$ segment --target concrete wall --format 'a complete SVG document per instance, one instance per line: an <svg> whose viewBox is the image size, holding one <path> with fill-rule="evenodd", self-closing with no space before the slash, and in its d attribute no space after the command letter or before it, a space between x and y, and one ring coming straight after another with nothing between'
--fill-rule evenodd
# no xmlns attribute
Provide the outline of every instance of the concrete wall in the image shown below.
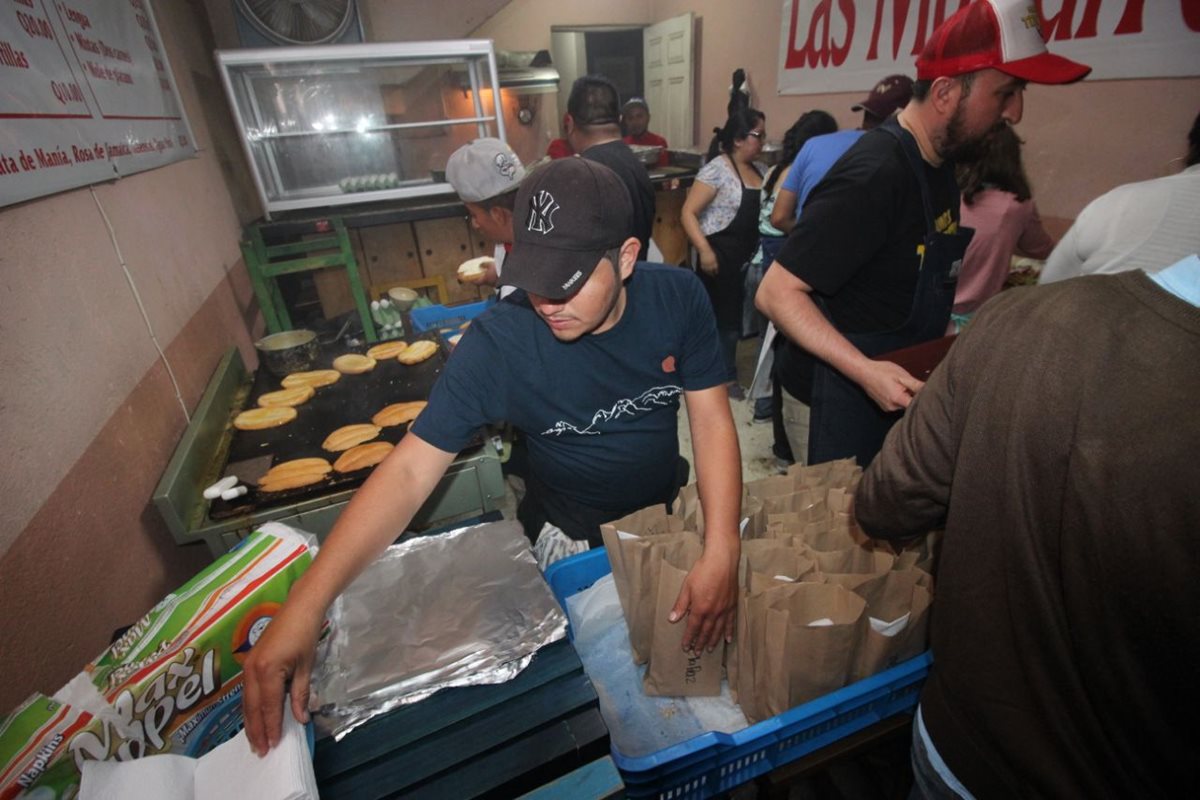
<svg viewBox="0 0 1200 800"><path fill-rule="evenodd" d="M137 175L0 209L0 373L3 377L0 434L6 452L0 482L0 617L4 623L0 651L0 715L35 690L52 693L106 645L114 628L132 622L210 560L206 548L176 546L148 502L153 489L217 361L229 346L237 344L248 359L254 359L247 321L256 311L238 248L241 216L258 214L239 172L240 159L211 63L212 42L200 2L154 2L162 37L201 153L198 157ZM117 254L119 248L147 315L143 316ZM166 353L161 358L152 335Z"/></svg>

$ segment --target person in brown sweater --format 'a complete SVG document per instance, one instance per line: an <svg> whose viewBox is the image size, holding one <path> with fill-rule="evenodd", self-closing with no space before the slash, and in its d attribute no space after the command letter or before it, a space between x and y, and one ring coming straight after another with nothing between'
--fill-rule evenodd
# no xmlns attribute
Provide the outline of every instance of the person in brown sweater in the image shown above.
<svg viewBox="0 0 1200 800"><path fill-rule="evenodd" d="M1200 260L1193 256L1152 278L1139 270L1005 292L985 305L890 434L856 491L856 519L871 536L895 540L944 526L932 619L933 664L914 724L913 763L918 797L1159 797L1194 783L1192 760L1200 750L1195 694L1200 667L1200 412Z"/></svg>

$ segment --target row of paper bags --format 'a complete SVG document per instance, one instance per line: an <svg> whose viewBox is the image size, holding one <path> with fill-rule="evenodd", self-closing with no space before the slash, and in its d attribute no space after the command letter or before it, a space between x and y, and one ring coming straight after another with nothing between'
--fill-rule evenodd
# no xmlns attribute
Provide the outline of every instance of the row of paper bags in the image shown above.
<svg viewBox="0 0 1200 800"><path fill-rule="evenodd" d="M865 537L852 518L852 495L862 471L850 460L805 467L795 467L787 474L745 484L742 505L742 541L736 635L732 644L709 652L685 652L681 646L686 623L666 621L689 571L703 551L704 522L695 485L683 489L671 515L664 505L648 508L601 527L636 662L648 664L642 686L651 695L717 695L726 676L733 695L750 721L759 721L911 658L924 650L933 587L932 568L936 535L928 536L901 549Z"/></svg>

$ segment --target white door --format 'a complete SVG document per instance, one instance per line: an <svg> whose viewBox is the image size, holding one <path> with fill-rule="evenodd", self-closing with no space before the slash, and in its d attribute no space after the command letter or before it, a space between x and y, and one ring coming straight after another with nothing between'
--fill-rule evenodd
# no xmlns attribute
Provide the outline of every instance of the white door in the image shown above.
<svg viewBox="0 0 1200 800"><path fill-rule="evenodd" d="M694 116L693 39L694 15L689 12L645 28L643 34L645 95L652 114L650 129L666 138L672 147L689 147L694 145Z"/></svg>

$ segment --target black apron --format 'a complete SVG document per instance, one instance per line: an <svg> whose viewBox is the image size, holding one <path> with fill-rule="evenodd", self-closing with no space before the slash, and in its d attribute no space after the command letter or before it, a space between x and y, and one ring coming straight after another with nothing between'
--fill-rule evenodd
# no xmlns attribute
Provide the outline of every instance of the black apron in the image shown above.
<svg viewBox="0 0 1200 800"><path fill-rule="evenodd" d="M723 229L706 237L716 256L719 270L713 276L701 270L699 274L710 298L716 318L717 328L723 330L741 330L742 324L744 278L742 268L753 256L758 246L758 222L761 200L761 190L746 187L737 166L730 157L726 156L742 185L742 196L735 218Z"/></svg>
<svg viewBox="0 0 1200 800"><path fill-rule="evenodd" d="M954 299L955 287L963 256L974 231L960 226L954 234L936 233L930 191L924 172L924 164L913 138L904 134L898 125L885 125L880 128L899 140L921 190L926 230L918 278L909 315L903 324L894 330L872 333L842 333L864 355L873 358L897 349L936 339L944 335ZM904 412L884 412L860 386L818 359L814 368L809 440L808 463L813 464L852 456L864 468L880 450L887 433ZM821 298L813 297L820 308L832 319Z"/></svg>

